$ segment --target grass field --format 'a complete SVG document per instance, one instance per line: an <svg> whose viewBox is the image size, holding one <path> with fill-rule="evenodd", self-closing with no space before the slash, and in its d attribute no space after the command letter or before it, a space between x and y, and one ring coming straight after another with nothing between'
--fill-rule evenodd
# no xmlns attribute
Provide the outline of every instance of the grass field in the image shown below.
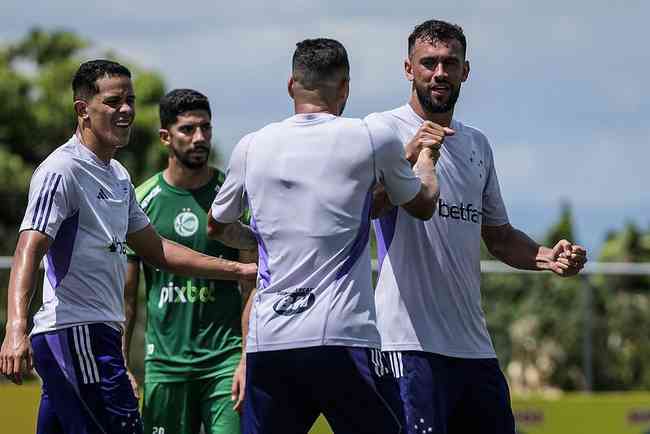
<svg viewBox="0 0 650 434"><path fill-rule="evenodd" d="M650 393L606 393L589 395L579 394L568 394L556 399L532 398L528 399L516 398L512 401L517 420L519 433L526 434L650 434ZM35 381L19 387L4 383L0 385L0 412L3 416L0 432L10 434L27 434L35 432L35 418L39 395L39 385ZM319 420L309 434L327 434L331 432L325 420Z"/></svg>

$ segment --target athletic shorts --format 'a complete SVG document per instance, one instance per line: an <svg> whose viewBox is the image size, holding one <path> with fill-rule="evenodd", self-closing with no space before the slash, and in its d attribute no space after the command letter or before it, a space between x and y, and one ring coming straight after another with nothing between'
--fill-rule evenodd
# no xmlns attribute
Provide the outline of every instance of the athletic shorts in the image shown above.
<svg viewBox="0 0 650 434"><path fill-rule="evenodd" d="M198 434L202 423L205 434L240 434L239 414L233 408L233 403L231 399L231 391L234 369L226 371L221 375L206 379L181 382L166 382L144 383L144 398L143 417L146 434Z"/></svg>
<svg viewBox="0 0 650 434"><path fill-rule="evenodd" d="M142 422L138 409L138 402L133 393L127 374L121 348L122 338L120 332L105 324L93 323L33 335L31 341L35 368L42 380L42 392L37 425L37 434L141 434L143 429Z"/></svg>
<svg viewBox="0 0 650 434"><path fill-rule="evenodd" d="M383 353L399 386L402 408L405 419L405 434L465 434L470 433L493 434L514 434L516 429L512 412L508 385L496 359L472 359L447 357L442 355L416 351L400 352L389 351Z"/></svg>
<svg viewBox="0 0 650 434"><path fill-rule="evenodd" d="M397 405L399 397L396 383L391 379L387 368L382 367L380 361L381 353L377 350L339 346L324 346L286 350L247 353L246 388L243 416L243 434L304 434L308 432L319 415L323 414L336 434L396 434L401 432L401 423L390 405Z"/></svg>

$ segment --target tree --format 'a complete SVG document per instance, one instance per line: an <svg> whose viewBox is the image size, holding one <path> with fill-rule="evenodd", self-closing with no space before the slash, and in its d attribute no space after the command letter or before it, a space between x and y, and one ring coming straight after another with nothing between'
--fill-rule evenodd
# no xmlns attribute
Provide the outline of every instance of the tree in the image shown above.
<svg viewBox="0 0 650 434"><path fill-rule="evenodd" d="M35 28L23 38L0 47L0 99L4 102L0 107L0 194L4 211L0 214L0 255L11 255L17 238L16 230L24 213L31 174L38 164L54 149L67 141L74 131L75 117L72 108L71 78L82 61L83 51L91 46L88 41L67 30L47 31ZM118 158L129 170L136 184L162 167L166 155L158 140L158 124L157 105L164 92L164 82L159 74L129 63L117 60L131 68L136 94L136 117L130 146L120 151ZM116 59L115 55L106 52L102 57Z"/></svg>

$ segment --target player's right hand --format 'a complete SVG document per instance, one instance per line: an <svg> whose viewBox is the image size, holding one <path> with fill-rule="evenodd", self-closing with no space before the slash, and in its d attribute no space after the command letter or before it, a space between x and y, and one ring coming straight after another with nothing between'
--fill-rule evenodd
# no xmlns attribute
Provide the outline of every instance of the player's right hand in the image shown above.
<svg viewBox="0 0 650 434"><path fill-rule="evenodd" d="M33 366L32 351L27 334L23 331L12 330L11 328L7 328L4 341L0 350L0 372L12 382L19 385L22 384L24 372L30 372Z"/></svg>
<svg viewBox="0 0 650 434"><path fill-rule="evenodd" d="M416 162L422 149L429 148L432 152L432 157L435 165L440 155L440 149L446 136L451 136L455 134L454 130L450 128L442 126L430 121L424 121L414 136L405 147L406 158L412 163Z"/></svg>

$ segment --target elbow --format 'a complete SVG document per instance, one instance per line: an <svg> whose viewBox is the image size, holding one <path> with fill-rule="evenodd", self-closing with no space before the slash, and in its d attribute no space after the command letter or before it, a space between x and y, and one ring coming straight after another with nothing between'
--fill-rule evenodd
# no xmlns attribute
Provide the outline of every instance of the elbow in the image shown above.
<svg viewBox="0 0 650 434"><path fill-rule="evenodd" d="M425 221L431 219L435 213L438 204L439 194L439 189L434 189L436 190L431 191L422 205L414 217Z"/></svg>

